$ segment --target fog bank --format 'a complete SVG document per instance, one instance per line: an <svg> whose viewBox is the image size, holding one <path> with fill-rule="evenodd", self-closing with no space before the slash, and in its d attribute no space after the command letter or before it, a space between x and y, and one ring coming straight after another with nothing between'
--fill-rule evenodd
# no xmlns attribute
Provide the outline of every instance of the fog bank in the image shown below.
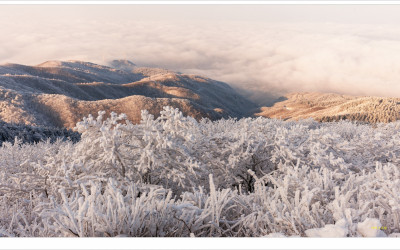
<svg viewBox="0 0 400 250"><path fill-rule="evenodd" d="M243 94L262 104L267 103L266 97L277 97L288 92L303 91L331 92L355 95L367 95L400 97L400 31L394 23L372 24L334 22L314 22L310 19L306 22L285 22L281 20L270 22L254 20L222 20L209 18L190 20L187 14L184 20L157 20L136 20L134 16L117 19L113 16L98 18L85 18L83 13L77 14L80 18L50 16L48 20L33 16L29 22L22 19L12 20L0 17L2 33L0 37L0 63L9 62L34 65L47 60L83 60L101 63L105 63L113 59L128 59L141 66L155 66L183 72L203 75L226 82L241 90Z"/></svg>

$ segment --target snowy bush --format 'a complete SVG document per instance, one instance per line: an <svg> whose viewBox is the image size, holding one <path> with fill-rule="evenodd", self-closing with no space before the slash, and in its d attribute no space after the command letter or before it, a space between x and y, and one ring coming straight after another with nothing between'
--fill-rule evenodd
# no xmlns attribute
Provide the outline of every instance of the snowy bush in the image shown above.
<svg viewBox="0 0 400 250"><path fill-rule="evenodd" d="M321 123L310 120L291 122L262 118L235 119L212 121L205 119L200 121L184 116L176 109L165 107L157 119L144 110L140 124L131 124L124 115L111 114L106 120L102 111L97 118L90 116L78 123L76 129L81 135L80 141L44 141L34 144L25 144L17 140L13 143L5 142L0 149L0 236L54 237L59 236L85 237L96 236L147 236L158 237L181 236L210 237L227 236L231 237L260 236L358 237L397 236L400 232L400 140L400 122L372 125L347 122Z"/></svg>

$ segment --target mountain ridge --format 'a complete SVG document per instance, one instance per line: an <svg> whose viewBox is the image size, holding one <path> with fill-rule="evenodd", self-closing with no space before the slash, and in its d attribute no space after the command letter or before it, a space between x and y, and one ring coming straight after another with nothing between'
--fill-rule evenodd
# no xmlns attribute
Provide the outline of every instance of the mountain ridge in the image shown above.
<svg viewBox="0 0 400 250"><path fill-rule="evenodd" d="M259 116L291 120L296 120L312 118L318 121L327 122L342 120L351 120L370 123L387 122L392 122L400 119L400 98L365 96L355 96L331 93L304 92L302 93L291 93L284 96L286 98L270 107L261 107L259 112L254 115Z"/></svg>
<svg viewBox="0 0 400 250"><path fill-rule="evenodd" d="M147 109L150 113L157 115L163 106L172 106L182 109L185 115L189 115L199 119L206 117L212 119L249 116L257 108L255 104L243 97L227 84L206 77L179 73L163 69L140 67L129 61L123 61L117 60L110 63L123 69L81 61L72 60L70 61L47 61L35 66L29 66L18 64L6 64L0 65L0 120L7 122L20 123L30 125L54 126L72 128L76 122L89 114L96 115L99 109L127 113L129 119L138 123L140 119L140 109Z"/></svg>
<svg viewBox="0 0 400 250"><path fill-rule="evenodd" d="M266 107L260 107L242 96L228 84L203 76L174 72L166 69L158 68L141 67L128 60L114 60L105 65L75 60L63 61L52 60L33 66L9 63L0 65L0 121L37 126L73 128L78 121L89 114L96 115L99 110L113 111L127 114L129 119L136 123L140 121L140 110L147 109L151 114L158 115L163 106L171 106L181 109L184 114L199 119L203 118L216 119L233 117L237 118L259 116L288 120L295 120L311 118L323 122L328 122L342 120L352 120L372 123L396 121L400 119L400 98L355 96L331 93L304 92L300 93L290 93L276 100L273 105Z"/></svg>

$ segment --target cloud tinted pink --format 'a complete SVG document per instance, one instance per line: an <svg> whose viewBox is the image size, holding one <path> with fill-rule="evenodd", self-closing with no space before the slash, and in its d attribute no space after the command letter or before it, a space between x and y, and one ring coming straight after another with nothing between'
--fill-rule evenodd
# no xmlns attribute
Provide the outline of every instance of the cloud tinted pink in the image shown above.
<svg viewBox="0 0 400 250"><path fill-rule="evenodd" d="M309 91L332 92L357 95L400 96L400 32L390 26L368 26L337 24L274 24L219 22L191 22L190 24L158 22L84 22L69 20L64 20L54 24L14 22L3 28L1 39L0 61L28 64L36 64L43 61L56 59L61 60L72 59L85 60L102 63L112 59L121 58L128 59L140 65L149 66L159 66L182 72L201 74L227 82L239 88L245 89L256 100L262 102L265 93L276 95L297 91Z"/></svg>

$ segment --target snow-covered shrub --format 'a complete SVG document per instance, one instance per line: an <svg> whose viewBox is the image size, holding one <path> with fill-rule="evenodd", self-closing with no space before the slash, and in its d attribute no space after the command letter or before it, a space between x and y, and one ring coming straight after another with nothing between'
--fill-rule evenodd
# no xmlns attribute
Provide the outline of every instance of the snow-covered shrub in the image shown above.
<svg viewBox="0 0 400 250"><path fill-rule="evenodd" d="M89 116L75 127L81 135L81 140L75 143L68 141L44 142L25 144L17 140L13 143L5 142L0 150L0 236L29 236L33 237L76 236L82 237L93 236L265 236L355 237L394 236L400 233L400 123L368 125L348 122L320 123L310 120L291 122L262 118L231 119L214 121L206 120L197 121L170 107L165 107L157 119L144 110L140 124L131 124L124 115L111 114L106 120L102 111L97 118Z"/></svg>
<svg viewBox="0 0 400 250"><path fill-rule="evenodd" d="M237 121L229 120L222 120L215 123L208 120L197 121L190 117L184 117L180 111L166 106L157 119L146 111L142 111L142 119L140 123L135 125L129 122L125 116L111 113L111 117L103 121L104 112L100 112L96 119L90 116L77 124L77 130L82 134L80 143L76 144L69 156L71 165L67 166L72 171L79 168L94 175L98 175L158 185L173 189L174 193L190 190L194 187L203 186L208 189L208 177L210 173L214 175L216 185L220 188L231 188L235 186L244 185L245 190L250 192L255 179L247 173L248 168L261 175L270 172L273 167L268 157L272 149L266 146L267 141L260 132L252 133L252 127L246 126L250 120ZM56 161L54 165L59 165ZM227 126L231 128L227 130Z"/></svg>
<svg viewBox="0 0 400 250"><path fill-rule="evenodd" d="M62 201L61 205L52 199L47 209L43 211L41 215L53 231L63 236L77 236L81 237L92 236L151 236L155 237L180 236L188 236L192 234L199 236L220 236L225 235L226 225L226 214L233 196L233 192L227 189L221 192L212 189L210 195L205 195L200 190L189 195L185 195L179 200L172 199L172 192L159 187L152 188L147 192L141 193L137 185L121 186L115 180L110 179L105 187L92 181L88 188L82 186L71 195L67 195L64 189L60 190ZM201 196L205 199L199 204L192 198Z"/></svg>

